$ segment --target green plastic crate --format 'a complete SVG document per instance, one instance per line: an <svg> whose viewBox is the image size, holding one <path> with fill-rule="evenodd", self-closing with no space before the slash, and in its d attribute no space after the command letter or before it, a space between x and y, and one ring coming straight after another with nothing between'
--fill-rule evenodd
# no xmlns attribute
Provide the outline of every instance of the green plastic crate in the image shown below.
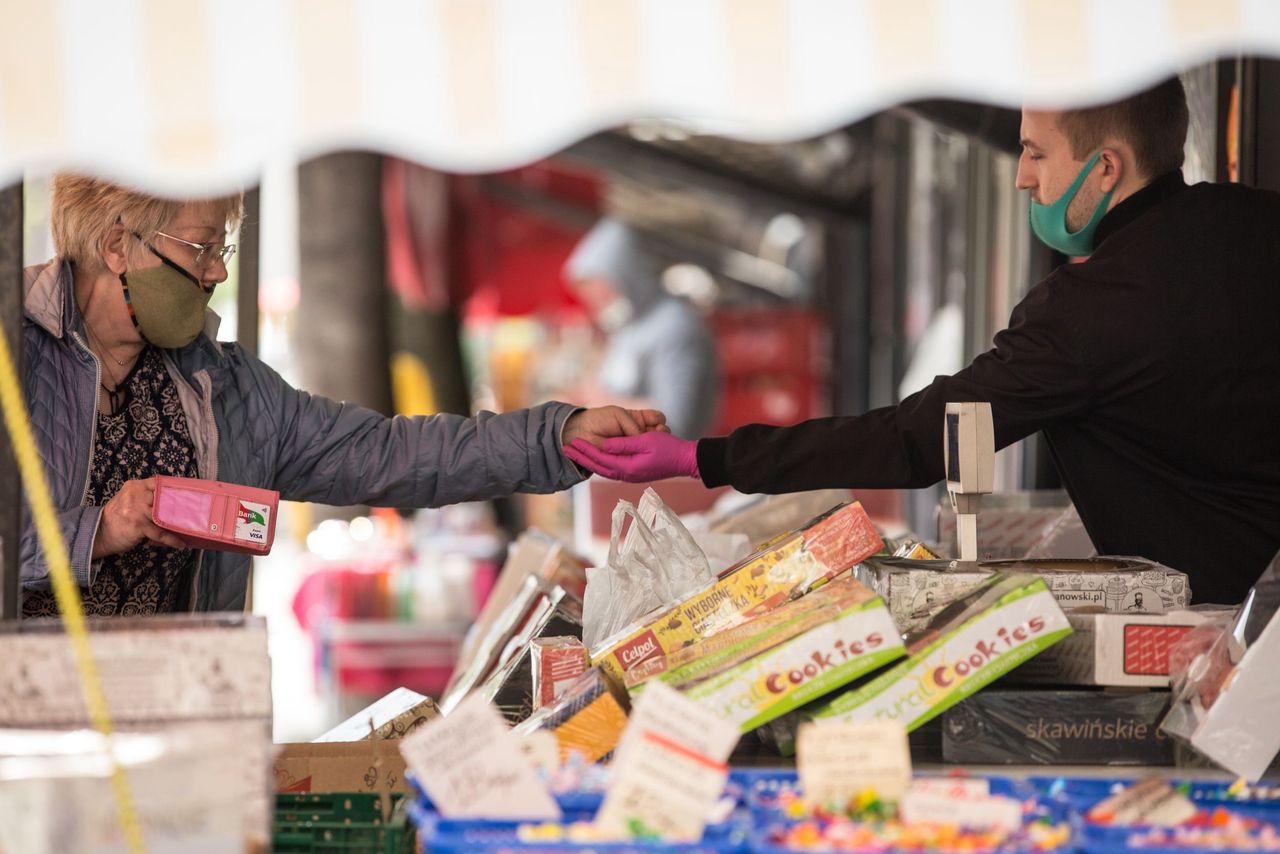
<svg viewBox="0 0 1280 854"><path fill-rule="evenodd" d="M407 824L402 794L391 794L393 807L390 821L383 822L381 796L370 793L318 793L314 794L277 794L276 808L273 832L273 851L277 854L402 854L413 851L415 841L413 827Z"/></svg>

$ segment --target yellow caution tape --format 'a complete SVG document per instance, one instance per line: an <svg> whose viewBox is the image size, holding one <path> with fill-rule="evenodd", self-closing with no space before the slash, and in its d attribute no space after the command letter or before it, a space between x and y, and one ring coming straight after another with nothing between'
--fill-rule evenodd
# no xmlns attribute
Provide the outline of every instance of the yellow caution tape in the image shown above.
<svg viewBox="0 0 1280 854"><path fill-rule="evenodd" d="M138 854L145 852L144 836L133 802L127 776L116 760L110 716L91 650L79 592L72 575L68 555L50 495L44 469L40 460L6 336L0 331L0 405L12 441L21 479L28 497L38 537L45 554L52 585L65 629L74 653L92 726L104 735L112 771L112 783L124 835L129 851Z"/></svg>

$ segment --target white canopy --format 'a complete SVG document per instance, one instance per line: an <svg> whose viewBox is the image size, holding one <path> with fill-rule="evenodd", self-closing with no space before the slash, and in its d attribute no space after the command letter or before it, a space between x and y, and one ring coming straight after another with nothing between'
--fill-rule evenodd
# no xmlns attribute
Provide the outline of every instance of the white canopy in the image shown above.
<svg viewBox="0 0 1280 854"><path fill-rule="evenodd" d="M283 153L306 156L345 145L380 149L447 170L474 171L514 166L554 152L596 130L641 117L683 118L704 129L751 139L794 138L821 132L910 97L959 97L1012 105L1081 103L1114 97L1188 65L1226 54L1280 54L1280 3L1275 0L0 0L0 180L8 182L28 167L75 166L169 190L211 189L251 179L269 157Z"/></svg>

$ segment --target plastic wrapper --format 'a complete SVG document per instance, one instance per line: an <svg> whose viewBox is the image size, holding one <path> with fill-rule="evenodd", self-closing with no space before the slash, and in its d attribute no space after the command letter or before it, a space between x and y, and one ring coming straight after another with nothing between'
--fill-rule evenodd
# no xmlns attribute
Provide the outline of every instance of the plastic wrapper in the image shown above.
<svg viewBox="0 0 1280 854"><path fill-rule="evenodd" d="M494 670L477 690L497 706L500 712L512 723L522 721L534 711L534 694L532 670L532 640L543 637L574 636L581 632L582 605L576 598L560 587L540 590L519 629L515 631L502 655L503 664Z"/></svg>
<svg viewBox="0 0 1280 854"><path fill-rule="evenodd" d="M500 658L530 603L540 590L555 585L581 600L585 591L587 562L570 551L554 537L533 528L520 534L513 544L503 568L480 613L465 639L452 675L440 701L441 708L446 712L491 674L493 669L501 664Z"/></svg>
<svg viewBox="0 0 1280 854"><path fill-rule="evenodd" d="M570 636L538 638L531 642L533 708L536 710L552 704L563 691L566 686L577 679L589 666L589 654L579 638Z"/></svg>
<svg viewBox="0 0 1280 854"><path fill-rule="evenodd" d="M1027 559L1067 559L1090 558L1097 555L1097 550L1087 532L1075 506L1071 504L1059 516L1047 525L1023 556Z"/></svg>
<svg viewBox="0 0 1280 854"><path fill-rule="evenodd" d="M625 672L649 659L659 657L760 616L845 571L881 548L882 541L860 505L856 503L835 508L810 522L804 529L783 534L721 576L718 580L673 607L660 611L591 648L593 662L621 683Z"/></svg>
<svg viewBox="0 0 1280 854"><path fill-rule="evenodd" d="M1162 724L1162 730L1230 772L1256 782L1280 751L1280 726L1276 725L1275 710L1280 707L1280 681L1274 677L1280 666L1280 615L1272 613L1268 616L1277 566L1275 560L1264 575L1256 596L1251 594L1234 627L1223 623L1207 624L1188 634L1170 653L1173 704ZM1239 638L1252 636L1253 640L1245 649Z"/></svg>
<svg viewBox="0 0 1280 854"><path fill-rule="evenodd" d="M708 519L709 530L714 533L745 535L754 548L776 536L778 532L795 530L832 507L852 502L853 496L849 490L835 489L810 491L771 496L757 496L755 500L723 513L714 514Z"/></svg>
<svg viewBox="0 0 1280 854"><path fill-rule="evenodd" d="M987 689L946 711L942 717L944 761L955 763L988 764L1034 764L1173 765L1174 743L1159 732L1159 723L1168 708L1170 697L1167 691L1116 693L1097 691L1020 690L1016 691Z"/></svg>
<svg viewBox="0 0 1280 854"><path fill-rule="evenodd" d="M652 489L646 489L637 507L620 500L613 513L610 549L606 565L588 571L588 583L584 599L584 641L590 648L652 611L678 601L715 580L704 554L677 516L666 506Z"/></svg>
<svg viewBox="0 0 1280 854"><path fill-rule="evenodd" d="M1045 490L994 494L983 496L977 517L980 559L1000 559L1021 558L1040 539L1047 526L1051 526L1071 503L1066 492ZM956 515L948 494L940 498L936 513L938 528L937 542L946 555L957 555Z"/></svg>
<svg viewBox="0 0 1280 854"><path fill-rule="evenodd" d="M1066 616L1040 577L1015 573L996 573L975 590L948 605L928 626L907 638L909 658L866 683L808 710L807 716L814 720L898 720L909 732L968 697L1072 632Z"/></svg>
<svg viewBox="0 0 1280 854"><path fill-rule="evenodd" d="M856 576L885 599L903 634L919 629L948 602L973 589L994 572L1032 573L1041 576L1065 610L1094 606L1108 611L1131 613L1158 613L1187 607L1192 594L1186 574L1154 562L1128 557L1041 560L937 561L877 557L866 560L855 569Z"/></svg>
<svg viewBox="0 0 1280 854"><path fill-rule="evenodd" d="M1250 591L1239 611L1233 634L1237 642L1242 646L1247 647L1258 639L1267 625L1280 610L1280 552L1274 558Z"/></svg>
<svg viewBox="0 0 1280 854"><path fill-rule="evenodd" d="M607 758L616 747L627 724L627 714L621 701L612 693L607 680L598 668L591 668L567 686L559 698L552 704L538 711L512 729L518 735L541 731L551 732L557 739L562 763L569 761L571 754L577 753L591 763Z"/></svg>

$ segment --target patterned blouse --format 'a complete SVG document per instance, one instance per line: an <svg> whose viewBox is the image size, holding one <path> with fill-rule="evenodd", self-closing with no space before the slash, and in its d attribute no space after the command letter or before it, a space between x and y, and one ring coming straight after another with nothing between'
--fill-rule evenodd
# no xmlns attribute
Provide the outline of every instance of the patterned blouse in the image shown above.
<svg viewBox="0 0 1280 854"><path fill-rule="evenodd" d="M129 376L119 384L124 390L122 401L113 413L99 407L87 505L105 505L128 481L160 475L198 477L194 446L174 381L168 373L157 350L149 346L143 350ZM81 591L86 615L133 615L187 610L196 551L149 545L145 542L127 552L104 558L90 589ZM57 616L58 608L52 591L26 591L23 602L23 616Z"/></svg>

